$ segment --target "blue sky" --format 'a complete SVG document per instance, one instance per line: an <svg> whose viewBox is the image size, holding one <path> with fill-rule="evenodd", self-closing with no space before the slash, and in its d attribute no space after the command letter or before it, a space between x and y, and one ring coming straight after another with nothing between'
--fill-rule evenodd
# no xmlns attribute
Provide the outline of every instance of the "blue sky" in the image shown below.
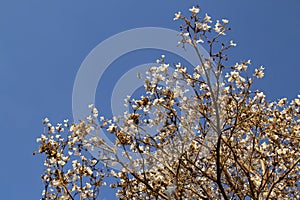
<svg viewBox="0 0 300 200"><path fill-rule="evenodd" d="M251 59L254 66L265 65L267 74L263 80L259 80L255 86L265 92L268 99L272 100L283 97L294 98L300 91L299 77L300 71L299 58L300 36L300 2L296 0L282 1L277 0L251 1L230 0L226 1L218 0L203 1L181 0L161 0L144 1L132 0L122 1L112 0L108 1L92 0L87 1L71 0L54 0L50 1L40 0L0 0L0 132L2 140L0 147L1 156L0 167L0 191L1 199L39 199L43 186L39 177L43 169L41 156L34 157L31 152L37 148L35 140L42 132L41 120L47 115L53 122L59 122L66 118L72 119L72 90L77 71L85 58L93 48L112 35L134 28L151 26L168 28L178 30L179 23L173 21L174 13L178 11L185 11L193 5L199 4L202 10L215 18L229 18L232 30L229 37L239 44L231 53L232 62ZM157 60L158 52L149 51L148 56L143 56L131 54L121 63L129 66ZM104 190L101 198L111 199L112 194ZM102 94L97 89L97 99L106 98L108 94ZM112 76L118 71L115 67L107 76Z"/></svg>

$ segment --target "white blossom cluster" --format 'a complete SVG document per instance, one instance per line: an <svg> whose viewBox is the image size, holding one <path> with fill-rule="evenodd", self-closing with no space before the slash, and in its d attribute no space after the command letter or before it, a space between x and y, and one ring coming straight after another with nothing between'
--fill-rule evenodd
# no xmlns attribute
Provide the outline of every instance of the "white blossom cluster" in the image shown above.
<svg viewBox="0 0 300 200"><path fill-rule="evenodd" d="M43 198L44 200L53 199L67 200L76 198L77 196L81 199L96 199L98 195L100 186L106 184L103 182L104 174L98 165L99 160L91 157L87 152L87 146L88 146L84 137L90 131L91 127L86 126L83 121L79 124L75 125L76 124L69 125L69 120L65 120L63 125L59 123L55 126L50 123L48 118L43 119L44 133L36 140L40 145L38 152L34 152L34 154L38 153L42 153L46 155L46 158L44 162L45 169L43 175L41 176L42 180L45 184L45 188L42 193ZM69 130L66 133L65 129Z"/></svg>

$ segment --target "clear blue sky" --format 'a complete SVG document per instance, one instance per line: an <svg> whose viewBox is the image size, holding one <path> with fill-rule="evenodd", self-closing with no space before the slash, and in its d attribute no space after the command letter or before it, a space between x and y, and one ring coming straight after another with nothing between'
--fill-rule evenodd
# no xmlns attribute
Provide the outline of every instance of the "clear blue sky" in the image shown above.
<svg viewBox="0 0 300 200"><path fill-rule="evenodd" d="M256 87L262 89L270 100L284 97L293 98L300 92L299 76L300 72L299 56L300 40L300 2L296 0L281 1L277 0L254 0L250 1L230 0L226 1L222 0L197 1L187 0L154 0L150 1L130 0L123 1L111 0L107 1L93 0L86 1L82 0L0 0L0 130L1 138L0 153L0 199L12 200L23 199L39 199L43 187L40 177L43 167L41 157L33 157L31 152L37 148L35 140L42 132L41 120L47 115L54 123L67 118L72 119L72 89L76 74L82 62L91 50L102 41L115 34L129 29L148 26L163 27L178 30L179 22L173 22L174 13L178 11L184 11L193 5L199 4L202 10L212 15L214 19L224 17L230 20L232 30L229 36L239 44L232 52L232 61L238 61L252 59L253 66L266 65L266 78L257 82ZM157 54L147 56L146 60L138 56L139 63L147 62L156 60ZM111 199L112 195L105 191L101 198ZM126 59L126 64L130 65L131 59Z"/></svg>

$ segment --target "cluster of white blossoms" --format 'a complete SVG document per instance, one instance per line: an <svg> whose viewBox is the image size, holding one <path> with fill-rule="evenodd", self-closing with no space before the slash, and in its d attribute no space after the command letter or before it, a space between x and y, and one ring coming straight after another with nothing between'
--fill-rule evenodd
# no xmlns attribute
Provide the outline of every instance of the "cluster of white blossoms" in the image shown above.
<svg viewBox="0 0 300 200"><path fill-rule="evenodd" d="M232 65L228 64L227 51L237 45L232 41L222 43L222 38L230 28L226 19L216 21L215 26L211 25L212 21L210 16L199 17L200 10L197 6L190 9L191 17L187 18L180 12L176 13L174 19L185 22L181 27L182 45L191 45L198 52L199 64L193 68L177 63L174 67L167 63L164 55L157 60L157 65L149 68L144 78L145 94L138 99L126 98L125 103L130 109L122 115L107 119L100 115L94 105L90 105L91 113L85 120L70 125L67 120L53 127L48 119L44 120L45 133L37 140L40 144L39 152L46 155L45 164L46 168L42 177L45 184L43 199L96 199L101 185L105 185L104 177L111 176L117 180L109 186L118 189L116 196L121 199L258 199L300 199L300 147L300 95L290 102L285 98L272 102L268 102L263 92L258 90L252 91L253 80L264 76L264 67L257 68L251 78L246 72L251 64L250 60ZM201 56L198 49L199 42L207 43L210 47L209 58ZM96 133L101 129L115 138L112 147ZM99 156L94 158L88 154L88 149L97 149ZM105 166L120 165L120 171L106 170ZM224 73L226 79L221 79ZM103 169L99 167L101 162Z"/></svg>
<svg viewBox="0 0 300 200"><path fill-rule="evenodd" d="M264 76L264 68L262 65L260 68L256 69L255 70L254 76L258 78L263 78Z"/></svg>
<svg viewBox="0 0 300 200"><path fill-rule="evenodd" d="M100 186L106 184L103 181L104 175L98 166L99 160L91 157L87 152L88 143L83 137L93 128L85 126L83 120L81 123L69 125L69 120L65 120L63 125L59 123L55 126L52 126L48 118L43 119L44 132L37 141L40 145L38 152L34 152L34 154L38 153L42 153L46 155L46 158L44 162L45 169L43 174L41 177L45 184L45 188L42 193L43 199L56 199L65 200L74 199L78 197L81 199L96 199L98 195ZM66 127L68 131L64 131Z"/></svg>

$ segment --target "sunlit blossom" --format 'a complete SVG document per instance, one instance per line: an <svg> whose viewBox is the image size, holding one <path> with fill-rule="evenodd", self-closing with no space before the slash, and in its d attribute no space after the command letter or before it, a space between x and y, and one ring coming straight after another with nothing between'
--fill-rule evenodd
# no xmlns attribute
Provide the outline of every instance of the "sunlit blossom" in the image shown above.
<svg viewBox="0 0 300 200"><path fill-rule="evenodd" d="M196 14L200 12L200 8L194 6L188 10L194 14Z"/></svg>
<svg viewBox="0 0 300 200"><path fill-rule="evenodd" d="M181 18L181 12L177 12L179 13L175 13L175 16L173 20L177 20Z"/></svg>

